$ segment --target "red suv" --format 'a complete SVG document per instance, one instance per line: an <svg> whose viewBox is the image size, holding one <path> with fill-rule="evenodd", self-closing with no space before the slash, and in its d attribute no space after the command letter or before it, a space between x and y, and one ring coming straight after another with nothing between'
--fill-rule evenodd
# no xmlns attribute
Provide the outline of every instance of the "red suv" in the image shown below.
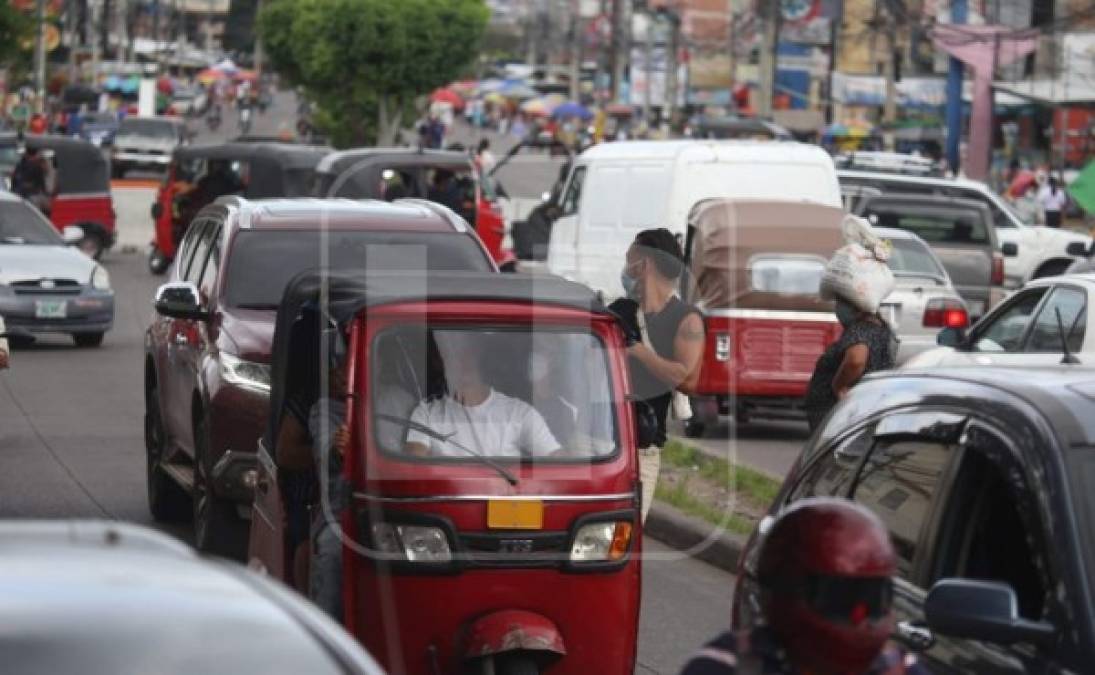
<svg viewBox="0 0 1095 675"><path fill-rule="evenodd" d="M471 226L447 208L421 199L395 202L302 199L249 201L238 197L225 197L198 213L180 246L170 281L158 289L155 300L157 315L146 332L144 378L148 497L153 517L162 521L193 517L196 546L203 550L238 557L246 548L256 443L266 423L271 344L276 312L287 281L305 269L411 269L497 271L495 264Z"/></svg>

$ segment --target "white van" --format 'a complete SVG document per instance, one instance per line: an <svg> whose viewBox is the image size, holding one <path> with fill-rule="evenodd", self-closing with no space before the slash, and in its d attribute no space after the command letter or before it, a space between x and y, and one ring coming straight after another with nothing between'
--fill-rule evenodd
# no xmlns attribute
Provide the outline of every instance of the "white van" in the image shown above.
<svg viewBox="0 0 1095 675"><path fill-rule="evenodd" d="M664 226L683 238L689 214L696 202L711 198L735 198L803 200L841 208L841 193L831 157L817 146L786 142L685 140L681 141L623 141L594 146L575 159L561 198L562 215L553 224L547 259L548 271L586 284L612 298L621 295L620 273L628 246L640 230Z"/></svg>

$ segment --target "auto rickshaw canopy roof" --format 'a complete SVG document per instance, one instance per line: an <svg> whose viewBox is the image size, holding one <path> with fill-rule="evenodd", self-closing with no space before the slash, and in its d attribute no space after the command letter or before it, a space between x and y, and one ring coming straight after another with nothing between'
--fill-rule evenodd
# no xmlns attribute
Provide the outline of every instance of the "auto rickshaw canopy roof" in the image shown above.
<svg viewBox="0 0 1095 675"><path fill-rule="evenodd" d="M559 278L479 272L435 272L420 270L397 272L333 272L314 269L302 272L288 283L277 312L271 357L271 384L267 439L269 451L276 456L275 444L287 391L303 391L308 398L318 395L320 345L324 335L346 324L366 308L405 302L436 301L500 302L568 308L604 316L611 316L598 295L586 286Z"/></svg>
<svg viewBox="0 0 1095 675"><path fill-rule="evenodd" d="M754 265L762 258L816 260L824 264L843 243L841 224L844 214L843 209L809 202L712 199L697 203L690 218L690 238L689 264L695 287L694 300L706 309L774 309L816 311L829 311L831 303L821 300L817 293L782 293L756 289L752 278Z"/></svg>
<svg viewBox="0 0 1095 675"><path fill-rule="evenodd" d="M248 162L249 168L249 179L245 192L246 198L253 199L308 196L314 171L319 162L332 151L330 147L276 142L234 142L230 143L182 146L174 151L174 161L188 161L200 159Z"/></svg>
<svg viewBox="0 0 1095 675"><path fill-rule="evenodd" d="M329 154L316 168L316 172L321 175L317 183L317 197L339 196L357 198L382 198L375 172L369 168L382 170L389 169L397 171L409 168L440 169L456 173L475 170L469 154L463 152L404 148L356 148ZM336 179L343 180L337 194L329 194Z"/></svg>
<svg viewBox="0 0 1095 675"><path fill-rule="evenodd" d="M55 190L59 194L82 194L103 193L110 194L110 176L109 163L101 149L90 143L81 139L52 135L26 135L24 141L25 147L53 153L56 170Z"/></svg>

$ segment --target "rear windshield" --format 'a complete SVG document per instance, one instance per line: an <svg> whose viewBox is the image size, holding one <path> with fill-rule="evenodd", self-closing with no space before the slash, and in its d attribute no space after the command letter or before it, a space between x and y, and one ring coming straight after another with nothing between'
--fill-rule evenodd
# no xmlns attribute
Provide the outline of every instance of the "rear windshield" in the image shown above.
<svg viewBox="0 0 1095 675"><path fill-rule="evenodd" d="M927 246L911 239L891 239L893 248L888 264L892 271L897 275L925 275L931 277L946 277L945 273L935 257Z"/></svg>
<svg viewBox="0 0 1095 675"><path fill-rule="evenodd" d="M51 224L36 210L22 202L0 202L0 245L34 244L39 245L62 245L63 241Z"/></svg>
<svg viewBox="0 0 1095 675"><path fill-rule="evenodd" d="M766 256L758 257L750 261L751 285L754 291L782 294L807 295L816 295L819 291L821 278L827 261L818 257L785 255L783 256Z"/></svg>
<svg viewBox="0 0 1095 675"><path fill-rule="evenodd" d="M175 125L169 122L165 122L156 120L140 119L131 119L127 118L121 122L118 134L123 135L130 134L155 138L170 139L176 138L177 134Z"/></svg>
<svg viewBox="0 0 1095 675"><path fill-rule="evenodd" d="M961 244L983 244L989 242L988 233L983 220L974 212L962 212L934 211L910 205L902 208L870 208L867 212L876 226L901 229L915 233L928 243Z"/></svg>
<svg viewBox="0 0 1095 675"><path fill-rule="evenodd" d="M320 268L349 271L380 270L397 271L418 269L492 271L491 264L473 237L449 232L337 231L326 232L327 242L324 248L320 231L287 230L283 231L253 230L238 233L229 256L225 290L228 304L235 307L276 308L289 281L301 271Z"/></svg>

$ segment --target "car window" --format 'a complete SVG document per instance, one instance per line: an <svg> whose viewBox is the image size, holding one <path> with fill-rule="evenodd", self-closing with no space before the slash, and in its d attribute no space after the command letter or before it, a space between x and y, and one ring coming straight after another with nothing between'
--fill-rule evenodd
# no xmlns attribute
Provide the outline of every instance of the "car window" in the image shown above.
<svg viewBox="0 0 1095 675"><path fill-rule="evenodd" d="M1021 349L1022 341L1033 314L1046 291L1044 287L1021 292L1002 309L986 321L983 328L979 325L972 342L974 351L987 352L1013 352Z"/></svg>
<svg viewBox="0 0 1095 675"><path fill-rule="evenodd" d="M202 294L206 299L212 296L220 263L221 243L221 227L216 227L212 236L212 245L198 283L199 288Z"/></svg>
<svg viewBox="0 0 1095 675"><path fill-rule="evenodd" d="M871 446L873 427L858 432L840 442L832 449L827 451L811 465L788 495L787 503L814 496L835 496L845 494L850 489L856 470Z"/></svg>
<svg viewBox="0 0 1095 675"><path fill-rule="evenodd" d="M38 210L21 201L0 201L0 245L24 244L33 245L64 245L63 240L50 222L46 220Z"/></svg>
<svg viewBox="0 0 1095 675"><path fill-rule="evenodd" d="M907 208L868 208L867 213L872 222L877 226L902 229L916 234L929 243L962 244L977 244L989 242L988 233L984 223L977 212L969 211L938 211L934 212L911 206Z"/></svg>
<svg viewBox="0 0 1095 675"><path fill-rule="evenodd" d="M894 238L890 240L892 247L891 255L887 263L896 276L922 276L946 278L946 273L928 246L921 242L910 238Z"/></svg>
<svg viewBox="0 0 1095 675"><path fill-rule="evenodd" d="M880 440L871 452L858 479L853 497L876 514L888 529L898 557L897 566L900 576L908 580L912 572L921 530L930 514L940 479L953 453L953 446L935 441L905 440Z"/></svg>
<svg viewBox="0 0 1095 675"><path fill-rule="evenodd" d="M1086 327L1086 293L1080 289L1069 287L1057 287L1042 306L1035 319L1024 349L1027 352L1062 352L1061 326L1067 338L1069 350L1073 352L1081 350Z"/></svg>
<svg viewBox="0 0 1095 675"><path fill-rule="evenodd" d="M202 220L195 220L190 225L180 247L177 258L177 262L179 273L179 278L183 280L187 279L197 242L201 237L208 221Z"/></svg>
<svg viewBox="0 0 1095 675"><path fill-rule="evenodd" d="M818 294L821 278L825 269L826 261L822 258L810 256L776 255L764 255L755 258L749 262L751 285L754 291L782 294L813 295Z"/></svg>
<svg viewBox="0 0 1095 675"><path fill-rule="evenodd" d="M995 227L1000 228L1015 228L1015 223L996 201L989 198L977 190L969 189L958 189L949 191L953 196L978 202L986 205L989 209L992 215Z"/></svg>
<svg viewBox="0 0 1095 675"><path fill-rule="evenodd" d="M1018 506L1027 501L1030 494L1029 487L1018 490L1011 483L1023 477L1008 471L1009 479L995 458L1006 455L1006 450L986 452L987 433L972 433L972 441L967 447L935 544L938 554L929 581L951 577L1007 582L1016 593L1021 617L1034 620L1042 618L1045 608L1048 571L1043 550L1046 543L1030 510L1025 515Z"/></svg>
<svg viewBox="0 0 1095 675"><path fill-rule="evenodd" d="M194 246L194 251L184 279L197 284L199 281L214 235L218 229L216 223L208 220Z"/></svg>
<svg viewBox="0 0 1095 675"><path fill-rule="evenodd" d="M574 171L562 200L562 215L569 215L577 213L581 199L581 195L586 172L586 166L578 166Z"/></svg>
<svg viewBox="0 0 1095 675"><path fill-rule="evenodd" d="M123 136L129 134L158 139L173 140L177 139L177 127L173 123L147 119L126 118L120 124L118 134Z"/></svg>

